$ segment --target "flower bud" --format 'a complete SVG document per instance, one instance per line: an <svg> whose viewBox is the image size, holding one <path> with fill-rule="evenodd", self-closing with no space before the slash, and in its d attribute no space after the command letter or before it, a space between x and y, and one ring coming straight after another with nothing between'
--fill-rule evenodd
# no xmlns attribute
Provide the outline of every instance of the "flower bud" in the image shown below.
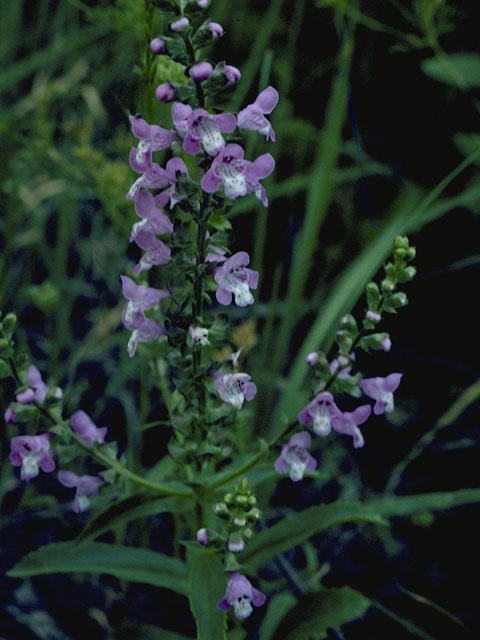
<svg viewBox="0 0 480 640"><path fill-rule="evenodd" d="M390 337L386 337L381 343L381 349L386 352L390 351L392 345Z"/></svg>
<svg viewBox="0 0 480 640"><path fill-rule="evenodd" d="M405 236L397 236L395 239L394 243L395 249L408 249L409 247L409 242L407 237Z"/></svg>
<svg viewBox="0 0 480 640"><path fill-rule="evenodd" d="M247 517L250 518L257 519L259 518L261 514L260 510L256 507L252 507L246 514Z"/></svg>
<svg viewBox="0 0 480 640"><path fill-rule="evenodd" d="M389 293L394 291L395 287L394 283L389 279L383 279L381 283L381 287L383 291Z"/></svg>
<svg viewBox="0 0 480 640"><path fill-rule="evenodd" d="M371 308L376 308L378 302L380 298L380 292L378 286L375 282L369 282L366 287L366 291L368 306Z"/></svg>
<svg viewBox="0 0 480 640"><path fill-rule="evenodd" d="M226 504L224 503L219 503L215 504L214 509L215 513L220 516L227 516L229 515L229 511Z"/></svg>
<svg viewBox="0 0 480 640"><path fill-rule="evenodd" d="M197 3L200 8L206 8L208 4L208 0L197 0Z"/></svg>
<svg viewBox="0 0 480 640"><path fill-rule="evenodd" d="M342 317L341 321L341 325L343 329L345 329L350 332L356 333L358 330L357 324L355 319L353 315L351 314L347 314Z"/></svg>
<svg viewBox="0 0 480 640"><path fill-rule="evenodd" d="M9 406L6 410L4 414L4 419L7 424L13 424L14 422L16 417L15 412L11 406Z"/></svg>
<svg viewBox="0 0 480 640"><path fill-rule="evenodd" d="M312 366L316 364L319 358L319 354L316 352L311 352L313 353L309 353L306 358L306 363L310 366Z"/></svg>
<svg viewBox="0 0 480 640"><path fill-rule="evenodd" d="M255 506L257 504L257 500L255 496L253 495L252 495L248 497L248 504L251 506Z"/></svg>
<svg viewBox="0 0 480 640"><path fill-rule="evenodd" d="M197 82L203 81L208 79L211 75L213 71L212 65L208 62L196 62L189 70L189 74L192 79Z"/></svg>
<svg viewBox="0 0 480 640"><path fill-rule="evenodd" d="M2 330L5 332L11 331L16 325L17 319L15 314L13 313L7 313L2 322Z"/></svg>
<svg viewBox="0 0 480 640"><path fill-rule="evenodd" d="M408 303L408 299L405 293L403 292L398 292L390 296L390 297L388 301L389 304L394 307L400 307L404 306Z"/></svg>
<svg viewBox="0 0 480 640"><path fill-rule="evenodd" d="M228 506L228 504L232 504L234 500L234 497L232 493L226 493L224 497L224 501Z"/></svg>
<svg viewBox="0 0 480 640"><path fill-rule="evenodd" d="M402 248L397 248L399 249L395 249L393 253L394 253L394 257L400 259L404 259L406 251L406 250Z"/></svg>
<svg viewBox="0 0 480 640"><path fill-rule="evenodd" d="M177 94L175 87L169 82L165 82L157 86L155 93L158 100L164 102L168 102L172 101L176 98Z"/></svg>
<svg viewBox="0 0 480 640"><path fill-rule="evenodd" d="M413 279L415 277L416 273L416 268L412 266L409 266L404 269L403 273L407 278L409 280Z"/></svg>
<svg viewBox="0 0 480 640"><path fill-rule="evenodd" d="M243 495L237 495L236 497L236 501L238 505L242 506L246 506L248 503L248 497Z"/></svg>
<svg viewBox="0 0 480 640"><path fill-rule="evenodd" d="M204 545L208 544L208 532L206 528L202 528L197 531L197 540L200 544Z"/></svg>
<svg viewBox="0 0 480 640"><path fill-rule="evenodd" d="M234 525L240 527L242 527L246 525L246 518L244 517L235 517L233 521Z"/></svg>
<svg viewBox="0 0 480 640"><path fill-rule="evenodd" d="M229 65L225 65L223 71L228 81L228 84L233 84L238 83L241 78L241 73L239 69L233 66Z"/></svg>
<svg viewBox="0 0 480 640"><path fill-rule="evenodd" d="M406 252L406 258L409 262L410 261L414 259L416 255L416 251L415 247L409 247L407 251Z"/></svg>
<svg viewBox="0 0 480 640"><path fill-rule="evenodd" d="M232 552L237 553L241 551L245 548L245 543L243 539L239 539L232 536L229 540L227 544L227 546L228 550Z"/></svg>
<svg viewBox="0 0 480 640"><path fill-rule="evenodd" d="M150 48L153 53L158 55L165 52L165 43L163 39L159 37L155 37L150 43Z"/></svg>
<svg viewBox="0 0 480 640"><path fill-rule="evenodd" d="M207 26L207 29L211 32L214 39L221 37L223 34L223 28L220 24L213 22L209 22Z"/></svg>
<svg viewBox="0 0 480 640"><path fill-rule="evenodd" d="M172 24L171 22L170 28L172 31L177 32L181 31L185 29L189 26L189 22L188 18L184 17L181 17L173 22Z"/></svg>
<svg viewBox="0 0 480 640"><path fill-rule="evenodd" d="M368 310L366 314L367 319L375 323L379 322L381 320L381 316L379 313Z"/></svg>

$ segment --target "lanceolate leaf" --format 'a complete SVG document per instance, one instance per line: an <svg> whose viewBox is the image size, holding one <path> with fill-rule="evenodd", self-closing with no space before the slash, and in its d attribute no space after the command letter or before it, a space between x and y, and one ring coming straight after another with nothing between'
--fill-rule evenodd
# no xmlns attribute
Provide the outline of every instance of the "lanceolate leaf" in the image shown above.
<svg viewBox="0 0 480 640"><path fill-rule="evenodd" d="M227 582L226 575L221 562L219 556L214 554L212 550L190 546L187 549L187 559L189 575L189 594L190 604L197 626L197 640L226 640L226 614L216 609L216 602L223 597Z"/></svg>
<svg viewBox="0 0 480 640"><path fill-rule="evenodd" d="M431 510L444 510L453 507L476 503L480 503L480 488L467 488L449 492L436 492L407 496L395 496L371 500L366 503L366 506L382 516L386 517L399 516L410 516L420 511Z"/></svg>
<svg viewBox="0 0 480 640"><path fill-rule="evenodd" d="M90 520L90 521L76 539L75 544L88 542L119 525L124 524L135 519L167 512L177 512L190 509L192 504L188 499L180 498L169 498L148 495L144 494L136 494L110 505L107 509Z"/></svg>
<svg viewBox="0 0 480 640"><path fill-rule="evenodd" d="M6 574L10 577L19 578L56 573L106 573L129 581L145 583L170 589L182 594L187 594L187 572L186 565L179 560L153 551L103 543L92 543L87 546L76 547L74 542L62 542L46 545L28 554Z"/></svg>
<svg viewBox="0 0 480 640"><path fill-rule="evenodd" d="M255 536L239 556L239 561L248 565L253 568L259 567L277 554L285 551L302 543L313 535L331 526L349 522L368 522L385 525L386 523L373 509L366 507L361 504L336 502L332 504L315 506L289 516Z"/></svg>
<svg viewBox="0 0 480 640"><path fill-rule="evenodd" d="M280 622L273 636L277 640L297 640L311 638L324 638L328 628L338 627L363 615L370 605L370 601L360 593L346 586L341 588L322 588L316 592L303 595L296 606L291 609Z"/></svg>

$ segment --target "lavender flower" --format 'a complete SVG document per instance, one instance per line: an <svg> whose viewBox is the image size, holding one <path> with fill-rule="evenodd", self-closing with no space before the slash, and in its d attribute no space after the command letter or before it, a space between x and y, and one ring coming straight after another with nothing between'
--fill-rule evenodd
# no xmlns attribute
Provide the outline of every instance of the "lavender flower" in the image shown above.
<svg viewBox="0 0 480 640"><path fill-rule="evenodd" d="M197 542L198 542L203 545L207 545L208 543L208 531L206 528L202 528L197 531Z"/></svg>
<svg viewBox="0 0 480 640"><path fill-rule="evenodd" d="M189 25L189 19L185 17L181 17L173 22L170 26L171 30L175 32L182 31L186 29Z"/></svg>
<svg viewBox="0 0 480 640"><path fill-rule="evenodd" d="M340 412L333 417L332 422L334 429L339 433L346 434L352 436L354 448L360 448L364 446L365 442L362 434L358 426L359 425L367 421L371 414L371 409L370 405L363 405L358 407L352 412Z"/></svg>
<svg viewBox="0 0 480 640"><path fill-rule="evenodd" d="M208 245L208 249L210 250L205 259L205 262L210 263L218 263L225 262L226 258L226 251L214 245Z"/></svg>
<svg viewBox="0 0 480 640"><path fill-rule="evenodd" d="M167 245L157 238L155 236L153 232L141 230L135 235L135 241L138 246L146 251L132 271L135 276L142 271L150 270L152 266L167 264L170 260L171 256L171 251Z"/></svg>
<svg viewBox="0 0 480 640"><path fill-rule="evenodd" d="M95 476L87 475L79 476L72 472L65 470L60 470L58 473L58 479L63 486L76 489L75 496L73 501L72 508L75 513L80 513L86 511L90 505L89 497L94 497L98 495L99 488L105 482L100 478Z"/></svg>
<svg viewBox="0 0 480 640"><path fill-rule="evenodd" d="M227 84L234 84L238 83L241 78L241 73L239 69L231 65L224 65L223 72L228 82Z"/></svg>
<svg viewBox="0 0 480 640"><path fill-rule="evenodd" d="M241 110L238 115L238 127L245 130L253 130L257 131L266 137L267 141L270 140L275 141L275 133L270 122L266 119L264 114L270 114L278 103L279 95L277 91L273 87L269 86L259 94L254 103Z"/></svg>
<svg viewBox="0 0 480 640"><path fill-rule="evenodd" d="M15 420L16 416L14 409L10 406L6 409L6 410L4 414L4 421L8 424L13 424Z"/></svg>
<svg viewBox="0 0 480 640"><path fill-rule="evenodd" d="M156 234L171 233L173 230L173 225L169 218L156 205L156 201L152 194L147 190L139 191L134 201L136 213L143 219L132 226L132 230L129 242L133 242L141 231Z"/></svg>
<svg viewBox="0 0 480 640"><path fill-rule="evenodd" d="M155 37L150 43L150 48L153 53L158 55L165 52L165 43L163 39L159 37Z"/></svg>
<svg viewBox="0 0 480 640"><path fill-rule="evenodd" d="M392 344L390 337L388 336L381 342L381 346L382 350L386 352L390 351Z"/></svg>
<svg viewBox="0 0 480 640"><path fill-rule="evenodd" d="M212 115L202 108L194 109L190 106L179 102L175 102L172 108L172 119L177 130L185 134L183 142L183 148L185 152L191 155L195 155L199 153L202 146L209 155L216 155L220 150L224 148L225 143L221 132L230 133L236 128L236 118L233 114L223 113L225 114Z"/></svg>
<svg viewBox="0 0 480 640"><path fill-rule="evenodd" d="M173 142L180 139L174 130L167 130L157 125L149 125L141 116L137 115L129 117L133 134L139 141L138 147L131 150L130 157L132 168L137 171L144 171L151 166L152 160L152 152L168 148Z"/></svg>
<svg viewBox="0 0 480 640"><path fill-rule="evenodd" d="M365 394L376 401L373 411L376 415L380 415L386 412L392 412L394 408L393 392L399 387L403 373L393 373L383 378L377 377L360 380L359 385Z"/></svg>
<svg viewBox="0 0 480 640"><path fill-rule="evenodd" d="M172 101L176 99L177 95L177 91L174 85L169 82L165 82L157 86L155 92L156 97L159 101L167 103Z"/></svg>
<svg viewBox="0 0 480 640"><path fill-rule="evenodd" d="M306 362L309 366L313 366L318 362L319 358L319 354L316 352L310 352L306 357Z"/></svg>
<svg viewBox="0 0 480 640"><path fill-rule="evenodd" d="M343 368L337 376L339 378L344 378L349 376L351 371L352 366L347 366L351 361L355 361L356 357L354 353L352 353L349 358L341 354L338 355L335 359L331 361L330 366L330 371L332 374L336 372L339 366Z"/></svg>
<svg viewBox="0 0 480 640"><path fill-rule="evenodd" d="M16 401L23 404L28 404L34 401L42 404L50 388L43 382L40 372L35 366L31 365L28 370L27 375L27 382L30 387L16 394ZM55 397L60 398L62 397L62 391L60 388L56 387L53 392Z"/></svg>
<svg viewBox="0 0 480 640"><path fill-rule="evenodd" d="M199 82L206 80L212 75L213 71L212 65L209 62L204 61L193 64L189 71L189 75L194 81Z"/></svg>
<svg viewBox="0 0 480 640"><path fill-rule="evenodd" d="M219 286L216 293L216 298L219 303L223 305L229 305L232 300L232 293L235 298L235 305L242 307L253 304L254 300L249 288L256 289L258 285L259 272L246 268L250 260L248 253L241 251L233 255L223 263L224 264L215 271L215 280Z"/></svg>
<svg viewBox="0 0 480 640"><path fill-rule="evenodd" d="M132 334L129 340L127 348L130 357L133 357L136 351L137 345L140 342L149 342L155 340L161 336L159 335L166 335L166 331L163 326L146 317L141 309L136 309L131 317L126 315L124 310L122 318L123 323L126 328L132 331Z"/></svg>
<svg viewBox="0 0 480 640"><path fill-rule="evenodd" d="M218 23L213 22L209 22L207 25L207 29L212 33L212 37L215 39L221 37L223 34L223 27Z"/></svg>
<svg viewBox="0 0 480 640"><path fill-rule="evenodd" d="M231 573L225 596L217 602L217 609L224 611L228 611L233 605L236 618L243 619L249 617L252 612L252 604L257 607L262 606L266 600L266 596L262 593L253 587L246 577L235 571Z"/></svg>
<svg viewBox="0 0 480 640"><path fill-rule="evenodd" d="M125 297L129 302L123 313L123 320L128 324L135 321L135 313L139 310L143 312L154 307L163 299L170 297L170 293L166 290L153 288L143 285L138 285L127 276L121 275L122 285L122 290Z"/></svg>
<svg viewBox="0 0 480 640"><path fill-rule="evenodd" d="M289 472L290 479L295 482L302 480L305 470L313 472L317 466L317 461L305 450L311 445L311 436L306 430L293 435L287 445L283 446L282 451L280 455L275 462L275 469L282 474Z"/></svg>
<svg viewBox="0 0 480 640"><path fill-rule="evenodd" d="M326 391L317 395L298 415L298 419L301 424L308 426L313 423L313 430L315 434L327 436L330 433L332 425L332 419L340 413L340 411L334 402L332 394Z"/></svg>
<svg viewBox="0 0 480 640"><path fill-rule="evenodd" d="M89 447L93 446L93 445L96 440L100 444L104 443L107 432L107 427L98 428L83 410L79 410L72 415L70 420L72 428L78 437Z"/></svg>
<svg viewBox="0 0 480 640"><path fill-rule="evenodd" d="M274 170L275 161L269 153L260 156L253 162L244 160L244 150L239 144L227 144L214 159L210 168L201 179L201 188L208 193L216 192L222 182L226 197L233 199L253 192L258 199L266 206L268 206L265 189L258 181L267 177Z"/></svg>
<svg viewBox="0 0 480 640"><path fill-rule="evenodd" d="M22 480L28 481L39 474L39 468L46 472L50 472L55 469L55 465L50 448L49 439L50 435L45 433L35 436L16 436L11 439L11 450L9 458L13 466L21 466L20 476Z"/></svg>
<svg viewBox="0 0 480 640"><path fill-rule="evenodd" d="M251 378L248 374L242 373L225 374L217 372L214 376L215 378L215 387L220 397L224 402L229 404L239 411L242 408L244 400L251 401L256 394L257 389L255 384L251 382Z"/></svg>
<svg viewBox="0 0 480 640"><path fill-rule="evenodd" d="M227 546L228 550L234 553L238 553L242 551L245 547L245 543L243 539L240 537L233 535L228 541Z"/></svg>

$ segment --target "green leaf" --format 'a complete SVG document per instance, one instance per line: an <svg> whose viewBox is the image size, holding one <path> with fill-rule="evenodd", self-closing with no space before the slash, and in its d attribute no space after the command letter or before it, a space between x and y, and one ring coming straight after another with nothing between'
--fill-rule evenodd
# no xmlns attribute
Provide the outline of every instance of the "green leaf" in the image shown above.
<svg viewBox="0 0 480 640"><path fill-rule="evenodd" d="M473 88L480 87L480 55L476 53L462 52L446 55L439 55L422 61L421 66L423 72L430 77L437 80L464 90Z"/></svg>
<svg viewBox="0 0 480 640"><path fill-rule="evenodd" d="M91 543L87 546L76 546L74 542L69 541L45 545L28 554L7 573L8 577L19 578L56 573L106 573L121 579L149 584L170 589L186 596L188 590L187 579L187 570L185 564L179 560L153 551L103 543Z"/></svg>
<svg viewBox="0 0 480 640"><path fill-rule="evenodd" d="M346 586L341 588L321 588L316 592L302 595L296 606L291 609L280 622L274 634L275 640L308 640L313 637L318 638L326 638L327 628L336 628L363 615L370 605L370 601L360 593Z"/></svg>
<svg viewBox="0 0 480 640"><path fill-rule="evenodd" d="M366 507L371 509L382 516L388 517L395 516L410 516L420 511L429 510L443 510L454 507L470 504L474 504L480 502L480 488L467 488L449 492L434 492L409 496L395 496L371 500L365 503Z"/></svg>
<svg viewBox="0 0 480 640"><path fill-rule="evenodd" d="M369 522L383 525L387 524L373 509L362 504L336 502L331 504L314 506L285 518L268 529L261 532L250 542L245 550L239 554L239 561L243 564L247 564L253 568L257 568L276 555L300 544L313 535L329 527L348 522Z"/></svg>
<svg viewBox="0 0 480 640"><path fill-rule="evenodd" d="M222 216L220 212L216 211L211 214L208 221L210 225L211 225L216 229L221 231L228 230L232 229L232 225L230 221L223 215Z"/></svg>
<svg viewBox="0 0 480 640"><path fill-rule="evenodd" d="M112 640L132 640L133 637L136 640L193 640L192 638L151 625L139 625L134 623L123 626L120 630L115 631Z"/></svg>
<svg viewBox="0 0 480 640"><path fill-rule="evenodd" d="M88 542L119 525L125 524L135 519L168 512L176 512L191 509L192 503L187 499L168 497L161 497L144 494L135 494L117 502L111 505L105 510L91 519L76 539L74 543L78 544Z"/></svg>
<svg viewBox="0 0 480 640"><path fill-rule="evenodd" d="M219 557L211 550L200 547L187 546L187 560L189 575L189 596L191 609L197 625L197 640L226 640L226 616L216 608L216 603L224 596L226 585L226 575Z"/></svg>
<svg viewBox="0 0 480 640"><path fill-rule="evenodd" d="M268 607L265 615L262 621L260 629L259 640L273 640L276 636L274 635L279 623L279 621L297 602L296 598L289 592L282 592L273 596L268 602Z"/></svg>

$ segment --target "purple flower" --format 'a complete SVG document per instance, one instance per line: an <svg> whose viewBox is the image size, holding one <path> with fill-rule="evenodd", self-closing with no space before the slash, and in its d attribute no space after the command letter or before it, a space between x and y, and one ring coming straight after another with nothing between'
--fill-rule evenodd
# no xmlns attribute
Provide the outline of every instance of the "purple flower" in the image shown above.
<svg viewBox="0 0 480 640"><path fill-rule="evenodd" d="M239 69L231 65L224 65L223 72L226 78L227 78L228 84L234 84L238 83L241 78L241 73Z"/></svg>
<svg viewBox="0 0 480 640"><path fill-rule="evenodd" d="M223 34L223 27L218 23L213 22L209 22L207 25L207 29L211 32L214 39L221 37Z"/></svg>
<svg viewBox="0 0 480 640"><path fill-rule="evenodd" d="M28 370L27 375L27 382L30 387L16 394L16 401L22 404L28 404L34 401L34 400L41 404L44 400L50 388L43 382L40 372L35 366L31 365ZM54 389L54 396L58 398L62 398L62 390L58 387Z"/></svg>
<svg viewBox="0 0 480 640"><path fill-rule="evenodd" d="M215 155L224 148L225 143L221 131L230 133L236 128L236 117L232 114L227 114L211 115L205 109L199 108L194 110L188 105L179 102L175 102L172 108L172 116L174 124L178 131L185 133L183 144L183 148L185 152L191 155L195 155L199 153L202 146L209 155Z"/></svg>
<svg viewBox="0 0 480 640"><path fill-rule="evenodd" d="M317 466L317 461L305 450L311 445L311 436L306 430L293 435L288 444L282 447L282 452L275 462L275 469L282 474L289 472L290 479L295 482L302 480L305 470L313 472Z"/></svg>
<svg viewBox="0 0 480 640"><path fill-rule="evenodd" d="M170 102L176 99L177 95L177 91L174 85L169 82L165 82L157 86L155 92L156 98L160 101L165 103Z"/></svg>
<svg viewBox="0 0 480 640"><path fill-rule="evenodd" d="M28 481L39 474L39 468L46 472L52 472L55 468L55 464L50 449L49 434L42 434L35 436L17 436L12 438L11 443L11 450L9 458L13 466L21 466L20 476L22 480Z"/></svg>
<svg viewBox="0 0 480 640"><path fill-rule="evenodd" d="M166 335L166 331L164 327L151 319L146 318L141 308L137 308L132 312L127 312L128 304L122 315L122 321L125 327L133 332L129 340L127 348L130 357L134 357L138 342L149 342L157 339L161 335Z"/></svg>
<svg viewBox="0 0 480 640"><path fill-rule="evenodd" d="M254 130L266 136L267 141L270 140L275 141L275 133L270 122L266 119L264 114L270 114L278 103L279 95L277 91L273 87L269 86L259 94L254 103L241 110L238 115L238 127L245 130Z"/></svg>
<svg viewBox="0 0 480 640"><path fill-rule="evenodd" d="M199 82L206 80L212 75L213 69L212 65L209 62L203 61L193 64L189 71L189 75L194 81Z"/></svg>
<svg viewBox="0 0 480 640"><path fill-rule="evenodd" d="M171 251L162 241L156 238L153 232L149 231L139 230L135 237L135 241L139 247L146 250L146 252L141 258L132 271L135 276L142 271L150 270L152 266L167 264L170 261Z"/></svg>
<svg viewBox="0 0 480 640"><path fill-rule="evenodd" d="M131 243L136 239L140 231L156 234L171 233L173 230L173 225L169 218L156 205L155 197L147 190L143 190L138 193L134 201L136 213L143 219L133 225L130 240Z"/></svg>
<svg viewBox="0 0 480 640"><path fill-rule="evenodd" d="M216 298L219 303L225 306L231 304L233 293L236 305L242 307L253 304L254 300L249 288L256 289L258 284L259 272L246 268L250 260L248 253L242 251L236 253L226 260L223 265L216 269L214 277L219 286L216 293Z"/></svg>
<svg viewBox="0 0 480 640"><path fill-rule="evenodd" d="M260 156L253 162L244 160L244 149L237 144L227 144L213 160L210 168L201 179L201 188L208 193L216 192L222 182L226 197L233 199L254 192L256 197L266 206L268 206L265 189L259 184L259 180L267 177L273 171L275 164L273 157L268 153Z"/></svg>
<svg viewBox="0 0 480 640"><path fill-rule="evenodd" d="M139 115L129 117L133 134L139 141L138 148L133 147L130 153L130 163L133 169L138 172L146 171L152 165L152 152L168 148L173 142L180 139L174 130L167 130L157 125L150 125Z"/></svg>
<svg viewBox="0 0 480 640"><path fill-rule="evenodd" d="M266 600L266 596L262 593L253 587L246 577L235 571L231 573L225 596L217 602L217 610L228 611L233 605L236 618L243 619L249 617L252 612L252 604L257 607L262 606Z"/></svg>
<svg viewBox="0 0 480 640"><path fill-rule="evenodd" d="M392 412L394 408L393 392L399 387L403 373L392 373L385 377L377 377L360 380L359 385L365 394L376 401L373 411L376 415L380 415L386 412Z"/></svg>
<svg viewBox="0 0 480 640"><path fill-rule="evenodd" d="M306 357L306 362L309 366L313 366L317 363L319 358L319 354L316 352L310 352Z"/></svg>
<svg viewBox="0 0 480 640"><path fill-rule="evenodd" d="M98 428L83 410L79 410L72 415L70 420L72 428L78 437L88 446L93 446L95 439L100 444L104 443L107 432L107 427Z"/></svg>
<svg viewBox="0 0 480 640"><path fill-rule="evenodd" d="M122 285L122 290L125 297L129 302L124 313L124 318L126 322L130 322L134 320L134 313L138 310L144 311L152 308L158 304L163 299L170 297L170 293L166 290L153 288L143 285L137 285L133 280L126 276L121 275Z"/></svg>
<svg viewBox="0 0 480 640"><path fill-rule="evenodd" d="M330 370L333 375L339 367L339 366L343 368L337 376L339 378L344 378L349 376L351 371L352 366L345 366L350 364L351 361L355 361L355 353L351 353L349 358L341 354L338 355L336 359L332 360L330 364Z"/></svg>
<svg viewBox="0 0 480 640"><path fill-rule="evenodd" d="M208 329L201 327L191 326L188 328L188 332L191 338L194 345L199 345L203 346L211 344L207 337L209 333Z"/></svg>
<svg viewBox="0 0 480 640"><path fill-rule="evenodd" d="M242 551L245 547L245 543L243 539L241 538L232 538L228 540L227 546L228 550L234 553L238 553Z"/></svg>
<svg viewBox="0 0 480 640"><path fill-rule="evenodd" d="M6 410L4 414L4 421L8 424L13 424L15 420L16 416L14 409L10 406L6 409Z"/></svg>
<svg viewBox="0 0 480 640"><path fill-rule="evenodd" d="M392 344L391 340L389 336L387 336L381 343L381 347L383 351L387 352L390 351Z"/></svg>
<svg viewBox="0 0 480 640"><path fill-rule="evenodd" d="M181 31L185 29L189 26L189 22L188 18L185 17L181 17L173 22L170 26L171 30L176 32Z"/></svg>
<svg viewBox="0 0 480 640"><path fill-rule="evenodd" d="M75 488L76 490L72 508L75 513L80 513L86 511L90 505L89 497L94 497L98 495L99 488L105 482L100 478L95 476L87 475L78 476L74 473L66 470L60 470L58 473L58 478L61 484L68 488Z"/></svg>
<svg viewBox="0 0 480 640"><path fill-rule="evenodd" d="M202 528L197 531L197 542L203 545L207 545L208 543L208 531L206 528Z"/></svg>
<svg viewBox="0 0 480 640"><path fill-rule="evenodd" d="M255 396L257 389L255 384L251 382L251 378L248 374L242 373L225 374L217 372L214 376L215 378L215 387L220 397L224 402L229 404L238 410L242 408L244 400L251 401Z"/></svg>
<svg viewBox="0 0 480 640"><path fill-rule="evenodd" d="M180 173L188 176L188 171L184 161L180 158L176 157L169 160L166 165L165 172L165 176L170 186L160 193L155 196L155 204L159 206L164 206L170 201L169 208L172 210L176 203L180 202L187 196L176 193L176 186L178 179Z"/></svg>
<svg viewBox="0 0 480 640"><path fill-rule="evenodd" d="M197 0L197 3L200 8L206 8L207 4L208 4L208 0Z"/></svg>
<svg viewBox="0 0 480 640"><path fill-rule="evenodd" d="M165 50L165 43L163 39L159 37L155 37L150 43L150 48L153 53L158 55L159 54L163 53Z"/></svg>
<svg viewBox="0 0 480 640"><path fill-rule="evenodd" d="M371 321L371 322L376 323L380 322L381 318L381 316L379 313L369 310L366 314L366 318Z"/></svg>
<svg viewBox="0 0 480 640"><path fill-rule="evenodd" d="M371 414L371 407L367 404L356 408L353 412L340 412L333 417L332 422L334 429L339 433L346 434L352 436L354 448L360 448L364 446L365 442L362 434L357 426L367 421Z"/></svg>
<svg viewBox="0 0 480 640"><path fill-rule="evenodd" d="M326 391L317 395L298 415L298 419L300 423L306 426L313 424L313 430L316 435L328 435L331 430L333 418L341 412L334 402L332 394Z"/></svg>

